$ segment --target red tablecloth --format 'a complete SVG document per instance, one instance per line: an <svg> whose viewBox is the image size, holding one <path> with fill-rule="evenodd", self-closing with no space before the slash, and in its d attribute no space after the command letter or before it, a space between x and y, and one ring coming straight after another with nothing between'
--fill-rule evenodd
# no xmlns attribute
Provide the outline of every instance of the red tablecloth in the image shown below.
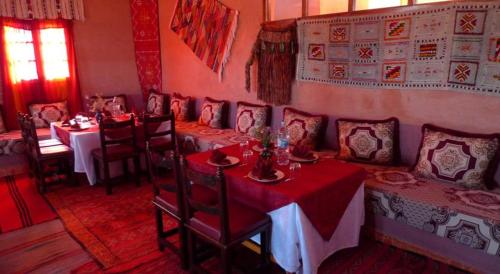
<svg viewBox="0 0 500 274"><path fill-rule="evenodd" d="M227 184L228 196L264 212L269 212L294 202L298 204L325 241L330 239L353 196L362 183L366 174L362 168L332 159L323 159L313 164L303 164L295 179L285 182L270 184L260 183L246 177L255 163L258 153L254 153L254 157L248 165L231 167L225 170ZM206 172L215 172L216 168L206 163L211 151L195 154L187 157L188 165L195 170ZM234 145L220 149L229 155L242 159L239 145ZM288 175L288 167L276 166Z"/></svg>

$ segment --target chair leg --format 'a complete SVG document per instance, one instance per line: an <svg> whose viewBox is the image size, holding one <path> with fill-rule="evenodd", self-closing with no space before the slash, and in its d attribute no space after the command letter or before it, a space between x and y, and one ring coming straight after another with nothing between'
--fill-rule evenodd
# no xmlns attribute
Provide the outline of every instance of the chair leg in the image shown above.
<svg viewBox="0 0 500 274"><path fill-rule="evenodd" d="M183 222L179 222L178 225L179 236L180 242L179 250L180 250L181 267L184 271L189 269L189 264L190 256L194 256L193 253L189 252L188 247L188 232L186 228L182 223Z"/></svg>
<svg viewBox="0 0 500 274"><path fill-rule="evenodd" d="M188 244L189 264L188 266L190 274L195 272L196 264L196 259L195 261L196 255L196 244L195 237L191 231L187 231Z"/></svg>
<svg viewBox="0 0 500 274"><path fill-rule="evenodd" d="M43 168L43 164L37 161L36 165L38 172L39 188L39 192L43 194L46 190L45 178L45 174Z"/></svg>
<svg viewBox="0 0 500 274"><path fill-rule="evenodd" d="M110 180L110 174L109 167L109 163L105 162L104 165L104 182L106 189L106 193L107 195L111 195L112 193L112 186Z"/></svg>
<svg viewBox="0 0 500 274"><path fill-rule="evenodd" d="M65 160L67 160L66 167L66 179L70 185L76 185L79 183L75 180L74 173L74 162L73 157L69 157Z"/></svg>
<svg viewBox="0 0 500 274"><path fill-rule="evenodd" d="M100 164L98 159L94 158L93 157L94 171L95 177L97 182L100 181Z"/></svg>
<svg viewBox="0 0 500 274"><path fill-rule="evenodd" d="M139 156L137 156L133 158L134 163L134 167L136 186L140 187L140 177L141 171L140 160Z"/></svg>
<svg viewBox="0 0 500 274"><path fill-rule="evenodd" d="M271 228L269 227L264 231L260 233L261 245L261 255L260 253L261 265L263 267L267 267L270 263L270 257L271 251L270 253Z"/></svg>
<svg viewBox="0 0 500 274"><path fill-rule="evenodd" d="M231 255L228 248L225 247L221 249L221 259L222 269L222 273L226 274L230 274L231 272L231 259L230 257Z"/></svg>
<svg viewBox="0 0 500 274"><path fill-rule="evenodd" d="M155 216L156 222L157 236L158 246L160 251L164 251L164 246L162 243L164 227L163 225L162 212L159 208L155 206Z"/></svg>
<svg viewBox="0 0 500 274"><path fill-rule="evenodd" d="M152 171L153 173L151 163L149 158L146 153L146 155L145 160L147 176L147 179L149 183L152 183L152 173L151 175Z"/></svg>

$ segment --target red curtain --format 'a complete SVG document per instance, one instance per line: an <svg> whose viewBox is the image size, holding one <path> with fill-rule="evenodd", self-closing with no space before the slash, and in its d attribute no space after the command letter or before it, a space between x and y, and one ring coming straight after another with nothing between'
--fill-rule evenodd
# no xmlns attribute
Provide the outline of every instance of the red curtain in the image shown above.
<svg viewBox="0 0 500 274"><path fill-rule="evenodd" d="M16 117L18 111L28 113L28 104L35 103L47 103L61 101L67 101L69 113L74 114L82 110L82 103L77 78L75 57L73 44L72 25L71 21L65 20L22 20L2 18L0 21L0 41L2 45L0 55L0 60L2 69L3 106L6 124L8 129L14 129L18 128ZM7 56L7 43L4 26L31 30L33 41L36 64L36 70L38 75L38 79L28 80L23 80L17 83L13 82ZM46 29L59 28L64 29L64 36L67 53L67 57L69 73L68 77L57 79L47 79L43 67L44 63L41 42L41 31Z"/></svg>

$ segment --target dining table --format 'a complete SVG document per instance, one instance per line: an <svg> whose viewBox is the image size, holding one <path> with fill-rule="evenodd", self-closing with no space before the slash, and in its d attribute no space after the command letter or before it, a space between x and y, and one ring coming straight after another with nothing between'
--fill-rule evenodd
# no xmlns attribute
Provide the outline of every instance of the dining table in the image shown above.
<svg viewBox="0 0 500 274"><path fill-rule="evenodd" d="M361 227L364 223L365 212L364 203L364 181L366 173L361 167L331 158L320 157L314 161L307 163L302 163L300 170L290 171L289 166L276 166L285 176L276 182L263 182L252 179L251 170L255 165L259 153L255 151L252 156L243 159L241 146L237 144L219 149L229 156L241 159L238 163L224 169L228 198L237 200L259 211L267 213L272 219L271 251L275 260L285 271L293 273L317 273L319 267L322 262L336 251L358 245ZM215 173L217 168L210 160L212 151L207 151L186 156L188 167L201 172ZM261 240L257 236L251 239L258 244ZM255 147L256 142L251 142L249 147Z"/></svg>
<svg viewBox="0 0 500 274"><path fill-rule="evenodd" d="M85 173L90 185L96 185L96 180L95 169L91 151L101 147L99 128L99 125L93 120L78 128L74 128L63 124L63 122L54 122L50 124L51 137L59 140L64 144L70 146L74 151L74 173ZM112 162L110 165L110 176L113 177L122 174L123 170L122 171L123 166L121 162ZM136 129L137 141L140 142L143 138L143 131L142 122L136 121ZM167 121L157 126L156 131L166 131L170 126L170 125ZM132 173L133 171L133 165L129 163ZM118 117L117 120L123 120L123 117Z"/></svg>

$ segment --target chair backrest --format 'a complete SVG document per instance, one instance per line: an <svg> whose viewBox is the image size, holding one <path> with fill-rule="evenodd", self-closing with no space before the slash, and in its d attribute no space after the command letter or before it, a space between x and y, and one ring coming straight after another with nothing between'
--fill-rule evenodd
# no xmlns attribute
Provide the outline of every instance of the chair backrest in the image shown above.
<svg viewBox="0 0 500 274"><path fill-rule="evenodd" d="M101 147L103 155L104 160L108 159L107 158L107 151L108 147L116 145L130 145L137 149L136 144L136 140L135 119L134 115L130 115L129 119L121 121L117 121L113 119L101 119L99 122L99 127Z"/></svg>
<svg viewBox="0 0 500 274"><path fill-rule="evenodd" d="M176 143L175 122L175 118L173 112L171 112L166 115L154 116L146 114L145 113L143 122L144 136L144 140L147 144L152 138L170 136L173 148L177 147ZM158 131L158 130L162 125L164 123L170 123L169 127L167 129Z"/></svg>
<svg viewBox="0 0 500 274"><path fill-rule="evenodd" d="M25 124L24 120L28 117L27 114L21 112L17 112L17 116L16 116L18 123L20 127L22 137L25 144L27 143L28 139L27 139L29 132L29 128L26 128L26 124Z"/></svg>
<svg viewBox="0 0 500 274"><path fill-rule="evenodd" d="M185 162L181 160L181 171L184 173L182 187L183 185L186 207L186 220L189 223L195 212L199 212L219 217L220 227L220 241L223 243L229 243L229 218L227 202L227 197L225 176L222 167L218 167L215 174L210 174L198 171L186 166ZM192 188L197 186L217 192L218 200L216 204L208 204L195 197Z"/></svg>
<svg viewBox="0 0 500 274"><path fill-rule="evenodd" d="M19 120L22 124L21 128L24 132L23 134L23 138L26 138L25 143L26 143L26 147L28 154L32 157L39 157L41 154L38 137L37 134L35 122L34 122L32 117L25 115L24 114L24 118L18 117Z"/></svg>

